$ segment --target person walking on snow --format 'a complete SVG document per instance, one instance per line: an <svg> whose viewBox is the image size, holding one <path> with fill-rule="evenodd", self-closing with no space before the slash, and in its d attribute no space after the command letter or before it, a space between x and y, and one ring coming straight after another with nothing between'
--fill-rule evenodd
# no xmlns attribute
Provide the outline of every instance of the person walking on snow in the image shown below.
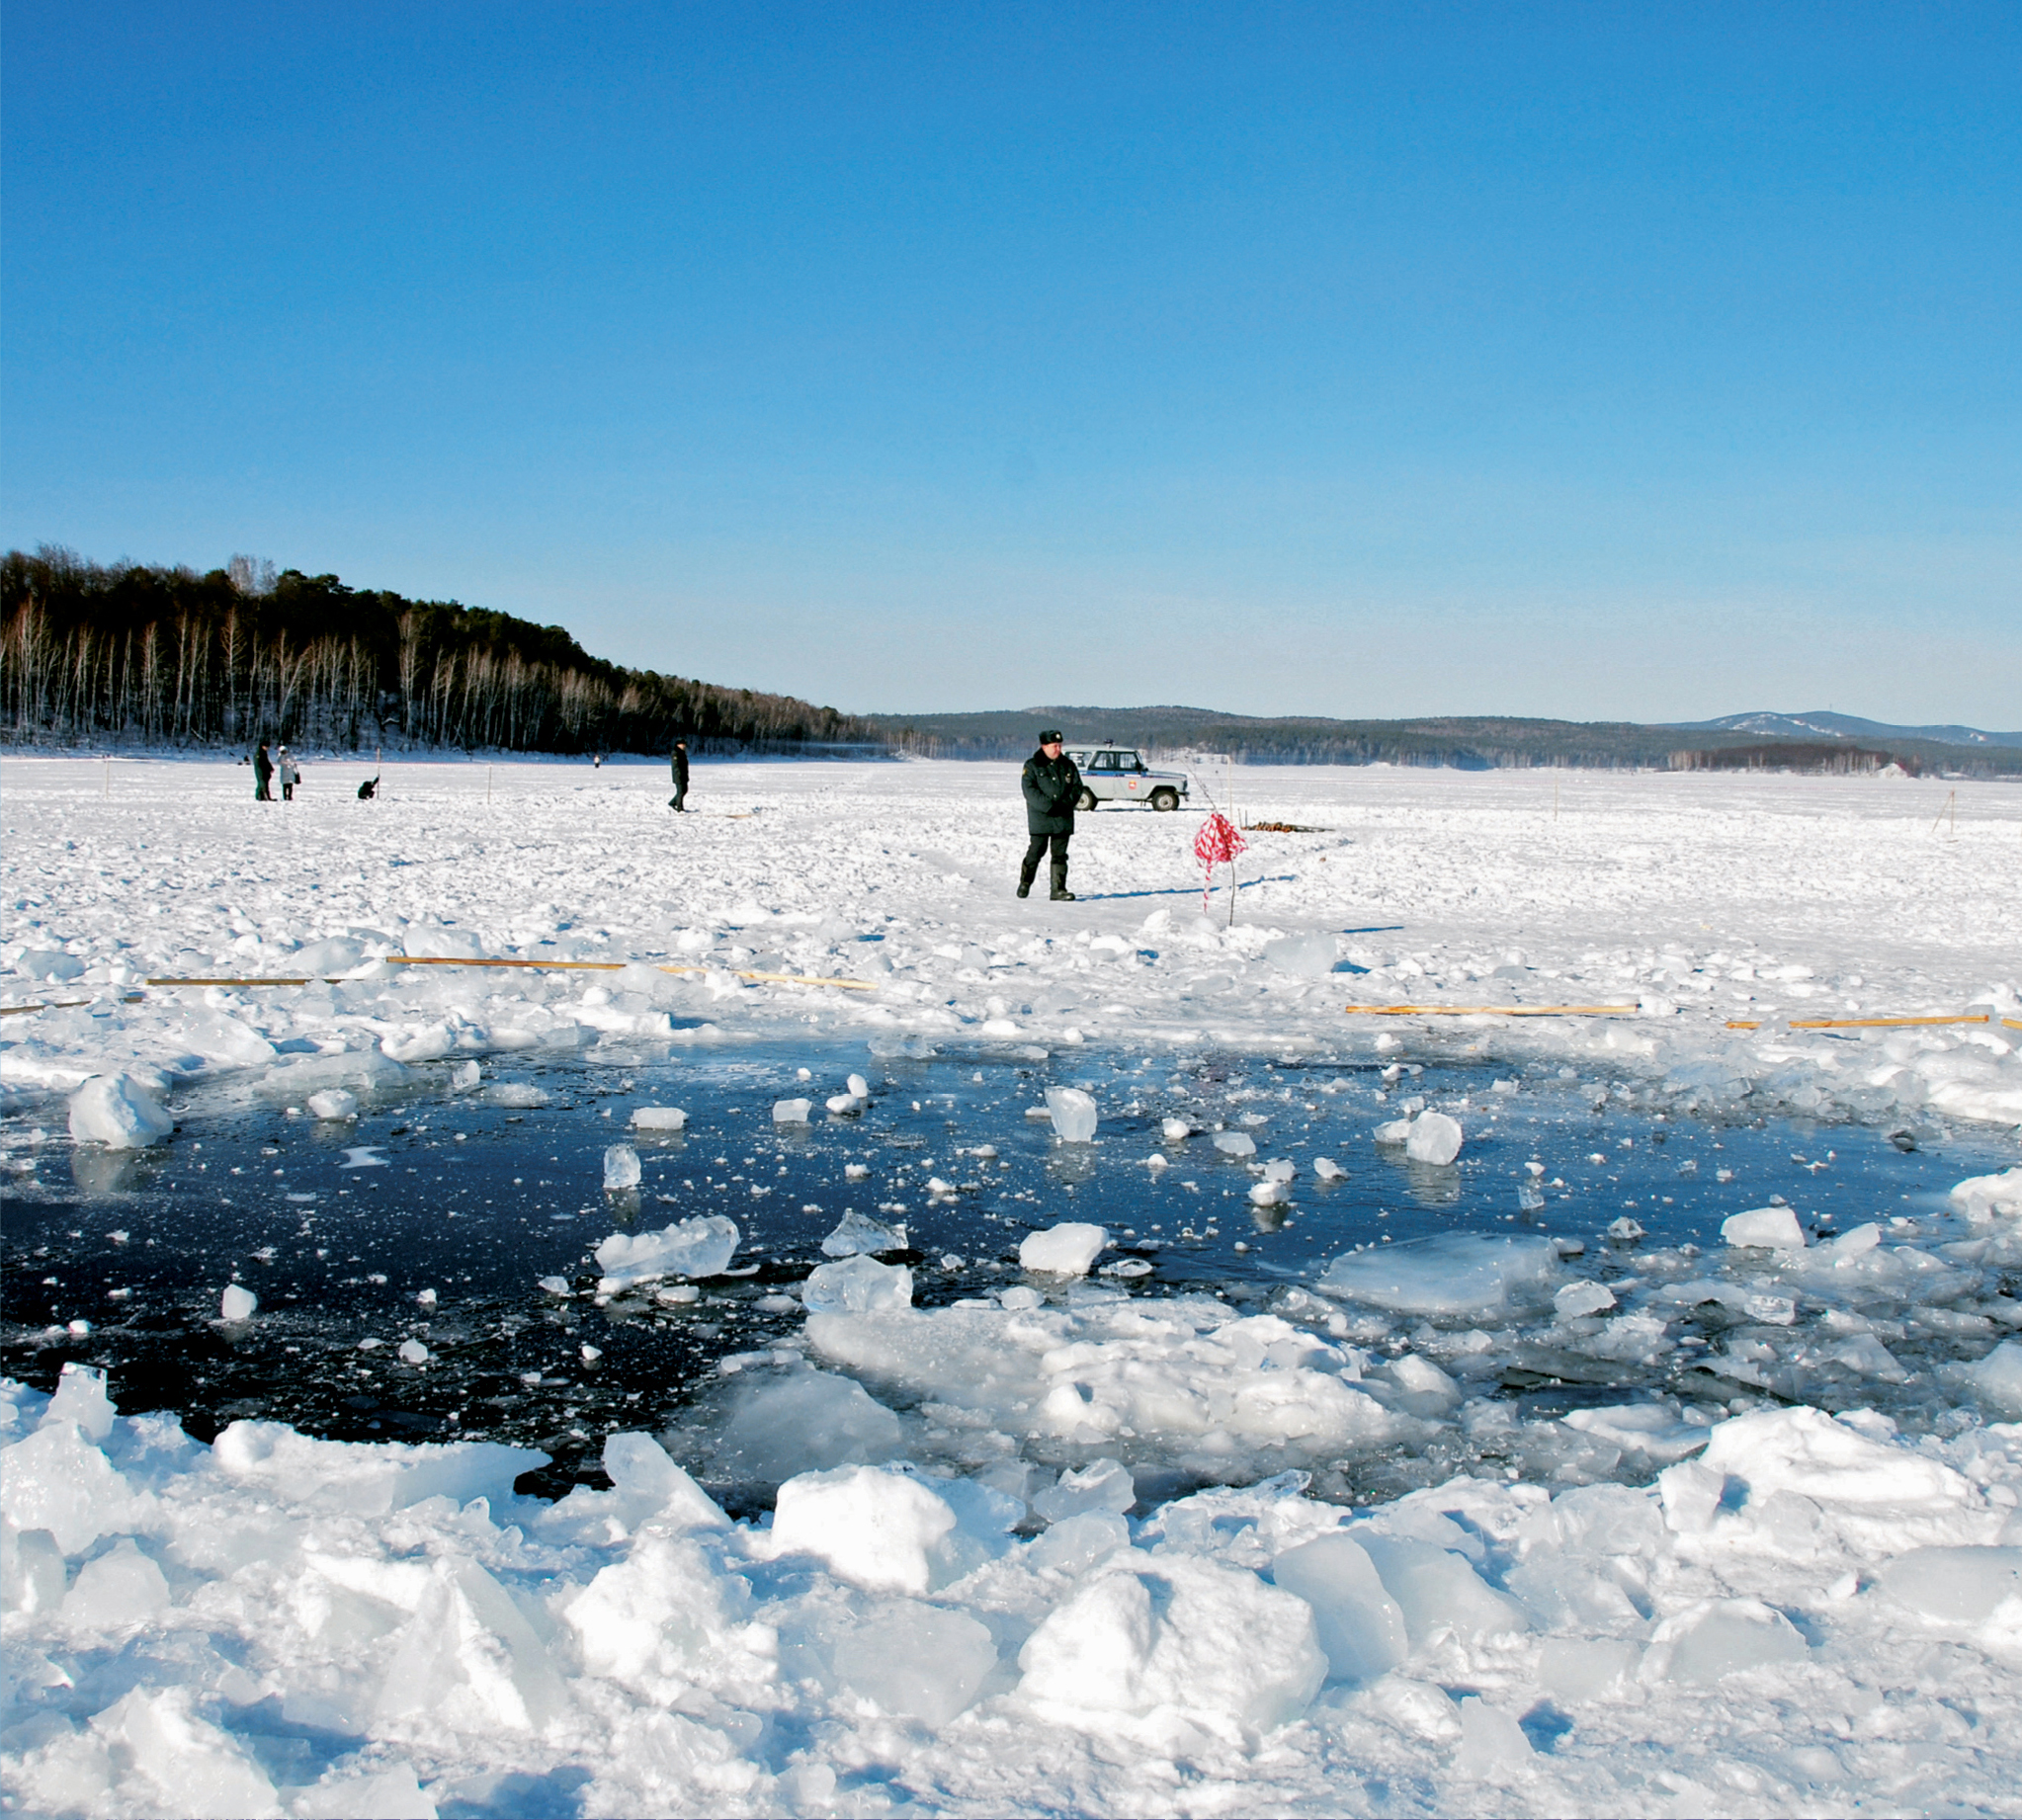
<svg viewBox="0 0 2022 1820"><path fill-rule="evenodd" d="M1045 729L1039 734L1039 748L1024 766L1020 784L1027 807L1030 840L1020 868L1017 896L1028 897L1042 856L1051 848L1051 900L1074 901L1074 894L1066 888L1069 842L1073 832L1075 806L1083 787L1078 768L1062 751L1062 734L1056 729Z"/></svg>
<svg viewBox="0 0 2022 1820"><path fill-rule="evenodd" d="M678 812L685 812L685 797L689 784L689 759L685 740L676 739L670 759L674 793L669 802L669 807Z"/></svg>
<svg viewBox="0 0 2022 1820"><path fill-rule="evenodd" d="M274 768L265 740L258 743L253 760L256 786L255 801L272 801L271 785Z"/></svg>
<svg viewBox="0 0 2022 1820"><path fill-rule="evenodd" d="M278 751L279 770L283 802L292 802L295 786L299 781L299 771L287 747L283 744Z"/></svg>

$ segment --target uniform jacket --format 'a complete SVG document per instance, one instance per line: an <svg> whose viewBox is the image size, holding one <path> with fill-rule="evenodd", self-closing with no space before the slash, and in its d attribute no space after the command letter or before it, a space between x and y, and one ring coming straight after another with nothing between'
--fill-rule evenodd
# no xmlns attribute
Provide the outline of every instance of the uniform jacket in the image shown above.
<svg viewBox="0 0 2022 1820"><path fill-rule="evenodd" d="M689 754L684 750L678 750L671 753L670 758L673 782L678 787L685 787L690 781Z"/></svg>
<svg viewBox="0 0 2022 1820"><path fill-rule="evenodd" d="M1083 786L1079 770L1064 752L1056 759L1049 759L1043 751L1036 751L1023 767L1021 786L1028 809L1028 831L1033 834L1072 834L1074 825L1074 808Z"/></svg>

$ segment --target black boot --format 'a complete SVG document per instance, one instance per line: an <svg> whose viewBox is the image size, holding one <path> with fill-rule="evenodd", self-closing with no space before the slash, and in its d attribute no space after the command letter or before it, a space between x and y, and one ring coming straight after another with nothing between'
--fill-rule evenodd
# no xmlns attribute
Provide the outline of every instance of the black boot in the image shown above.
<svg viewBox="0 0 2022 1820"><path fill-rule="evenodd" d="M1051 869L1051 900L1055 901L1075 901L1075 895L1066 888L1067 869L1065 864L1054 864Z"/></svg>
<svg viewBox="0 0 2022 1820"><path fill-rule="evenodd" d="M1016 894L1021 899L1028 897L1037 869L1037 862L1028 862L1021 865Z"/></svg>

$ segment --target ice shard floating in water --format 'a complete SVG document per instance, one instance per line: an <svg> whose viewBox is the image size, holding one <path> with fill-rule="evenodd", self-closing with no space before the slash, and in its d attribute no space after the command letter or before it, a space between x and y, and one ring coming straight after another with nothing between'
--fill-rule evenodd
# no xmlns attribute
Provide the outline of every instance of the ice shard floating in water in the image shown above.
<svg viewBox="0 0 2022 1820"><path fill-rule="evenodd" d="M1330 1295L1401 1313L1450 1316L1500 1313L1515 1296L1543 1296L1559 1271L1559 1252L1552 1240L1543 1237L1453 1234L1396 1244L1379 1245L1336 1257L1315 1284Z"/></svg>
<svg viewBox="0 0 2022 1820"><path fill-rule="evenodd" d="M616 1232L598 1245L593 1256L606 1273L599 1286L604 1293L614 1293L639 1282L674 1276L697 1279L716 1276L726 1269L741 1237L735 1223L722 1215L706 1215L682 1220L659 1230L631 1235Z"/></svg>

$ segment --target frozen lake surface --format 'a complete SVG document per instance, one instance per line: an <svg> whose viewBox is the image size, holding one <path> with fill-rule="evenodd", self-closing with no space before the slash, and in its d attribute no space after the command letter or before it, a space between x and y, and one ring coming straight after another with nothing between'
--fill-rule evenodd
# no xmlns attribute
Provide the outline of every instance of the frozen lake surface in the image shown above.
<svg viewBox="0 0 2022 1820"><path fill-rule="evenodd" d="M1897 781L1288 772L1240 776L1245 810L1303 831L1256 835L1232 925L1225 888L1203 916L1187 816L1104 812L1077 834L1073 906L1010 897L1021 821L1008 766L698 766L698 815L676 824L647 766L404 764L362 805L348 760L312 762L296 804L254 806L239 767L0 761L0 1096L7 1193L0 1410L0 1779L10 1810L58 1814L2012 1813L2022 1714L2022 1322L2021 789L1962 786L1956 836L1931 827L1943 786ZM1350 1016L1348 1005L1623 1006L1535 1021ZM1950 1023L1806 1031L1794 1019L1953 1019ZM408 966L413 954L540 962L503 969ZM854 978L863 990L753 982L764 972ZM158 988L166 974L310 982Z"/></svg>

